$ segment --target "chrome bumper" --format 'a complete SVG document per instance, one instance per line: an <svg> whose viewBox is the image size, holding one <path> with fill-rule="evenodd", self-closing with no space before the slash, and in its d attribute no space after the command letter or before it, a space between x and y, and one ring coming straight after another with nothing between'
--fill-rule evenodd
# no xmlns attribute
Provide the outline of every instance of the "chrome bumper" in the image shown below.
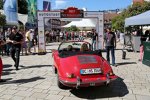
<svg viewBox="0 0 150 100"><path fill-rule="evenodd" d="M110 75L106 75L107 79L105 80L99 80L101 79L94 81L82 82L82 78L81 80L80 77L77 76L76 80L78 80L76 82L72 82L61 80L60 81L61 83L68 86L72 86L77 88L77 89L82 86L89 84L90 84L91 87L93 83L93 87L94 86L96 86L94 84L98 84L103 83L107 85L111 82L117 79L118 78L114 78L112 79L108 76Z"/></svg>

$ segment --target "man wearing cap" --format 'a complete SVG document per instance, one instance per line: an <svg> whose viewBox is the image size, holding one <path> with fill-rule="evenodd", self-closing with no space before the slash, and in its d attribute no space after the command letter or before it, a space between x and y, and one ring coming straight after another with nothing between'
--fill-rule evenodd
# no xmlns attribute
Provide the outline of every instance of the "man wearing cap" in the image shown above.
<svg viewBox="0 0 150 100"><path fill-rule="evenodd" d="M14 65L16 68L16 70L20 70L18 69L20 57L21 45L21 44L23 40L23 36L18 32L17 33L17 29L18 28L14 27L12 29L12 34L9 35L9 40L6 41L9 42L12 44L11 49L11 56L15 63Z"/></svg>

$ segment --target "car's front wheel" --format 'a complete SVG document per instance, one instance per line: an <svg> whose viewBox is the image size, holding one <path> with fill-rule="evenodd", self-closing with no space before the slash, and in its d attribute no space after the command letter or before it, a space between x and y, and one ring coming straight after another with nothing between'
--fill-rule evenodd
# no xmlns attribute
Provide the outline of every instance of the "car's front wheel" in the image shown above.
<svg viewBox="0 0 150 100"><path fill-rule="evenodd" d="M67 87L65 86L59 81L59 77L57 73L57 84L60 89L65 89Z"/></svg>

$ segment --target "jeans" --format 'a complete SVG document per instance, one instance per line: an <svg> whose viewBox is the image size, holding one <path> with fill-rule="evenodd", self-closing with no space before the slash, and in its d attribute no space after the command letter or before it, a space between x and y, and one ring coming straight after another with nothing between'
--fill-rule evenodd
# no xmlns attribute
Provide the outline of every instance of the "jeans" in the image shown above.
<svg viewBox="0 0 150 100"><path fill-rule="evenodd" d="M112 61L112 65L115 65L115 55L114 46L106 46L106 58L109 63L110 63L110 52L111 50Z"/></svg>
<svg viewBox="0 0 150 100"><path fill-rule="evenodd" d="M9 55L11 46L10 44L6 44L6 54Z"/></svg>
<svg viewBox="0 0 150 100"><path fill-rule="evenodd" d="M20 47L12 47L11 50L11 56L15 63L16 70L17 69L18 69L20 57L20 53L21 49Z"/></svg>
<svg viewBox="0 0 150 100"><path fill-rule="evenodd" d="M96 49L96 40L92 40L92 50L95 51Z"/></svg>

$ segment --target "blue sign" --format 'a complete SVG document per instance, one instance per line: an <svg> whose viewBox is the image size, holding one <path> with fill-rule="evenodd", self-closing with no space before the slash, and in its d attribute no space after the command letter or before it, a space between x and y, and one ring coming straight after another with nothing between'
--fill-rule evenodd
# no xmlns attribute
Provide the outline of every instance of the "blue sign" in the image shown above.
<svg viewBox="0 0 150 100"><path fill-rule="evenodd" d="M17 24L18 22L18 18L17 11L18 13L17 8L17 0L3 0L4 8L4 15L5 13L7 23Z"/></svg>

